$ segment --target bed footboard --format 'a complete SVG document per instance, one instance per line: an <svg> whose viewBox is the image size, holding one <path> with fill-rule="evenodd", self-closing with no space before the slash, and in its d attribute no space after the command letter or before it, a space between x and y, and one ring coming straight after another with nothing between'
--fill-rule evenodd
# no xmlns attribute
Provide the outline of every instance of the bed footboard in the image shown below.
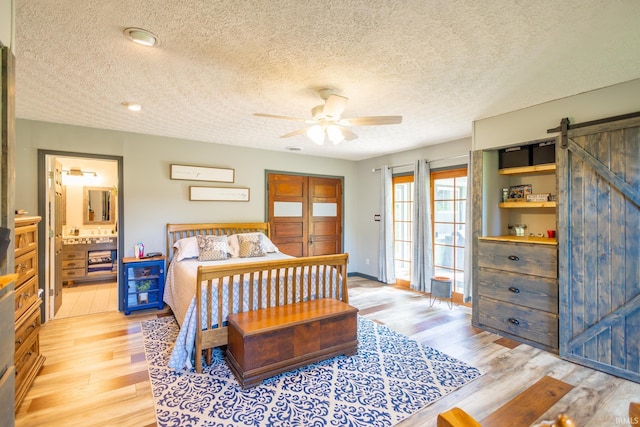
<svg viewBox="0 0 640 427"><path fill-rule="evenodd" d="M226 318L229 313L240 312L285 305L300 301L322 298L333 298L348 303L347 277L348 254L341 254L295 258L218 266L198 267L196 297L197 320L195 350L195 366L198 373L202 370L202 351L227 344L227 335ZM212 304L217 304L217 310L213 310ZM206 363L210 363L209 356Z"/></svg>

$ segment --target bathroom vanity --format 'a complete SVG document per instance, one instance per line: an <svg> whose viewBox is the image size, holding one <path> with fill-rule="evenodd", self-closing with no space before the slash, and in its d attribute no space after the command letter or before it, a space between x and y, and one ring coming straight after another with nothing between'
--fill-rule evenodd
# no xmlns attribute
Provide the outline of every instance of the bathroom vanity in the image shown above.
<svg viewBox="0 0 640 427"><path fill-rule="evenodd" d="M117 236L92 235L90 236L82 236L64 237L63 242L62 279L64 283L69 284L76 282L107 280L117 281Z"/></svg>

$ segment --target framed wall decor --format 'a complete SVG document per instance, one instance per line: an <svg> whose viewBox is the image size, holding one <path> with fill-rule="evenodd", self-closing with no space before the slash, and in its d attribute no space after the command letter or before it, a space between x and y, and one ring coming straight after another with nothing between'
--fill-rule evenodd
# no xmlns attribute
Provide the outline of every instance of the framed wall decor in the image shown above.
<svg viewBox="0 0 640 427"><path fill-rule="evenodd" d="M185 165L171 164L170 175L171 179L180 180L210 181L234 183L235 169Z"/></svg>
<svg viewBox="0 0 640 427"><path fill-rule="evenodd" d="M211 187L189 186L189 193L190 201L249 201L250 195L250 188Z"/></svg>

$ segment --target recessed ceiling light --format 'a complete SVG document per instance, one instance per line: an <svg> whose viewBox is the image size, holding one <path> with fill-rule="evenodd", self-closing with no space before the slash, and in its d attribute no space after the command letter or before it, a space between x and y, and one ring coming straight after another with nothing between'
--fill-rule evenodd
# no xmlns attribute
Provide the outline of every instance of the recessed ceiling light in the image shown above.
<svg viewBox="0 0 640 427"><path fill-rule="evenodd" d="M155 46L159 41L158 37L154 34L146 30L140 28L130 27L124 29L124 35L128 38L133 42L145 46Z"/></svg>
<svg viewBox="0 0 640 427"><path fill-rule="evenodd" d="M133 111L140 111L142 108L141 104L134 103L128 102L123 102L122 105L125 106L128 110Z"/></svg>

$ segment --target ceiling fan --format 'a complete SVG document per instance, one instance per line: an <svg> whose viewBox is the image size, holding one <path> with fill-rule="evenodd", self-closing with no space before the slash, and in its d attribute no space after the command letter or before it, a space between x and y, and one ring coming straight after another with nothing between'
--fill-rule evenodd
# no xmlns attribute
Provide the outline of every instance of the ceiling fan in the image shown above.
<svg viewBox="0 0 640 427"><path fill-rule="evenodd" d="M322 145L327 137L334 144L338 144L344 140L354 140L358 136L346 127L349 126L367 126L397 124L402 123L402 116L373 116L350 118L340 118L348 102L348 98L334 94L332 89L323 89L319 91L319 95L325 102L312 108L311 112L312 118L308 119L293 117L258 113L254 113L254 116L297 121L308 123L310 126L303 128L281 136L281 138L286 138L305 133L314 143Z"/></svg>

